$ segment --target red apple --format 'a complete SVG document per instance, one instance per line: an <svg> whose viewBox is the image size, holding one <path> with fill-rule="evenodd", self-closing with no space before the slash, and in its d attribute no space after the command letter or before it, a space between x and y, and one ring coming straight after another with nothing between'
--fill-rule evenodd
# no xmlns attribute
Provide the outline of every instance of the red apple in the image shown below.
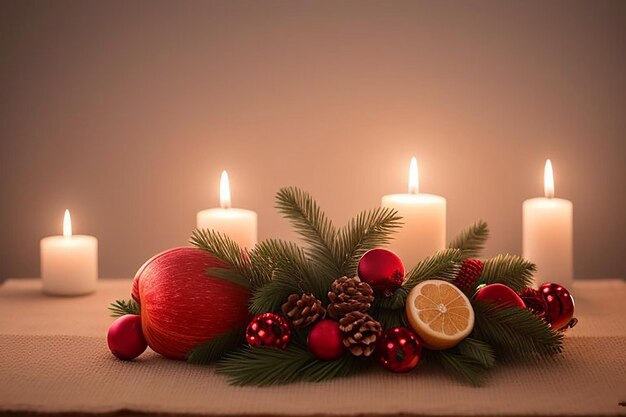
<svg viewBox="0 0 626 417"><path fill-rule="evenodd" d="M474 300L482 302L490 302L496 304L501 308L508 307L516 307L525 308L526 306L524 302L514 290L503 284L495 283L480 288L474 295Z"/></svg>
<svg viewBox="0 0 626 417"><path fill-rule="evenodd" d="M209 276L206 269L223 265L217 258L205 251L195 248L174 248L157 255L146 262L138 271L135 278L137 291L133 291L133 297L138 296L140 302L143 333L151 349L164 356L175 359L184 359L187 353L197 345L237 327L245 326L249 318L247 310L250 294L246 288L228 281Z"/></svg>

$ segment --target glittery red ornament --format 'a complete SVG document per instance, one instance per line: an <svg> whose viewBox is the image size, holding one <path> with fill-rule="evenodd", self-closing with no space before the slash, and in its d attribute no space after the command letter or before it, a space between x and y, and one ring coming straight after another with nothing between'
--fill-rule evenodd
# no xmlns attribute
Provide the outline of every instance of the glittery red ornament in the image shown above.
<svg viewBox="0 0 626 417"><path fill-rule="evenodd" d="M291 330L286 320L282 317L276 314L268 312L254 317L247 327L246 332L246 337L248 344L252 347L266 347L279 349L283 350L287 348L291 340Z"/></svg>
<svg viewBox="0 0 626 417"><path fill-rule="evenodd" d="M317 359L324 360L335 360L344 355L346 349L343 343L343 335L339 327L339 323L332 320L322 320L313 326L308 336L308 347L310 351Z"/></svg>
<svg viewBox="0 0 626 417"><path fill-rule="evenodd" d="M407 372L415 368L421 360L423 349L423 345L416 334L412 331L403 327L395 327L385 331L379 339L376 351L378 355L379 363L388 370L398 373L402 373Z"/></svg>
<svg viewBox="0 0 626 417"><path fill-rule="evenodd" d="M474 296L475 301L495 303L497 305L501 308L508 307L516 307L525 308L526 306L523 300L509 287L500 283L495 283L484 286L478 289Z"/></svg>
<svg viewBox="0 0 626 417"><path fill-rule="evenodd" d="M390 296L398 288L402 285L405 271L401 259L393 252L387 249L379 248L369 250L363 255L358 264L358 275L361 280L367 283L379 294L386 296Z"/></svg>
<svg viewBox="0 0 626 417"><path fill-rule="evenodd" d="M122 360L131 360L142 354L147 349L147 344L142 331L141 316L137 315L125 315L116 319L109 328L107 336L107 343L110 350L116 357Z"/></svg>
<svg viewBox="0 0 626 417"><path fill-rule="evenodd" d="M484 265L483 262L477 259L468 259L464 261L456 277L454 283L458 288L467 293L475 284L480 276Z"/></svg>
<svg viewBox="0 0 626 417"><path fill-rule="evenodd" d="M520 298L524 301L527 309L537 316L541 318L545 318L546 312L548 307L546 301L539 291L533 288L524 288L519 294Z"/></svg>
<svg viewBox="0 0 626 417"><path fill-rule="evenodd" d="M555 283L545 283L539 287L539 292L546 301L547 307L545 319L554 329L559 330L564 329L569 326L572 327L577 322L573 319L574 309L574 300L570 292L564 287Z"/></svg>

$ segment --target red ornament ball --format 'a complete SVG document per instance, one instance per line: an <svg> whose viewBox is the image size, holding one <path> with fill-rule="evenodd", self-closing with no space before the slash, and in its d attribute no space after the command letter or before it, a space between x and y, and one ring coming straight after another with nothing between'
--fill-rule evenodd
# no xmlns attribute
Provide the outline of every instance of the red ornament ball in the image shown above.
<svg viewBox="0 0 626 417"><path fill-rule="evenodd" d="M184 360L190 350L200 344L232 330L245 326L249 319L248 306L250 292L246 288L225 280L210 276L206 270L212 267L225 267L224 263L208 252L196 248L187 247L171 249L155 256L146 262L137 272L132 291L133 299L140 299L143 333L151 349L160 354L169 358Z"/></svg>
<svg viewBox="0 0 626 417"><path fill-rule="evenodd" d="M343 335L339 327L339 323L332 320L320 320L310 331L308 337L308 347L310 351L317 359L324 360L335 360L344 355L346 349L343 343Z"/></svg>
<svg viewBox="0 0 626 417"><path fill-rule="evenodd" d="M539 287L539 292L543 297L547 305L545 319L554 329L559 330L566 328L572 320L574 313L574 300L570 292L564 287L559 284L553 283L545 283Z"/></svg>
<svg viewBox="0 0 626 417"><path fill-rule="evenodd" d="M533 288L524 288L519 294L520 298L524 301L527 309L540 318L545 318L547 310L547 305L546 301L543 297L539 291Z"/></svg>
<svg viewBox="0 0 626 417"><path fill-rule="evenodd" d="M415 368L419 363L421 359L423 351L423 345L416 334L412 331L403 327L395 327L385 331L380 338L376 350L378 353L378 359L384 368L393 372L400 373L408 372Z"/></svg>
<svg viewBox="0 0 626 417"><path fill-rule="evenodd" d="M488 302L496 304L499 308L512 307L527 308L524 302L516 292L506 285L498 283L494 283L485 286L478 289L474 296L474 300L481 302Z"/></svg>
<svg viewBox="0 0 626 417"><path fill-rule="evenodd" d="M285 350L291 341L291 330L286 320L282 317L276 314L268 312L254 317L247 327L246 332L246 340L251 347L267 347Z"/></svg>
<svg viewBox="0 0 626 417"><path fill-rule="evenodd" d="M469 290L473 288L481 274L484 265L483 262L477 259L467 259L462 265L459 272L456 277L454 283L458 288L467 293Z"/></svg>
<svg viewBox="0 0 626 417"><path fill-rule="evenodd" d="M122 360L131 360L142 354L147 349L147 343L142 332L141 316L137 315L125 315L116 319L109 328L107 336L107 341L110 351L118 358Z"/></svg>
<svg viewBox="0 0 626 417"><path fill-rule="evenodd" d="M361 258L358 264L358 275L361 280L367 283L372 287L374 291L387 297L393 294L394 291L402 285L405 272L403 264L400 258L393 252L387 249L381 248L368 250Z"/></svg>

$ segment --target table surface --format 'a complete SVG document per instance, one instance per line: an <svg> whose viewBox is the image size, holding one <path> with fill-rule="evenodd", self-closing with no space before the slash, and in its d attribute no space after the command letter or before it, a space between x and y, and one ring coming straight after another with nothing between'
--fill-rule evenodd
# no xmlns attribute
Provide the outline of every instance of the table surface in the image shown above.
<svg viewBox="0 0 626 417"><path fill-rule="evenodd" d="M41 281L34 279L13 279L0 286L0 411L107 413L119 411L216 415L246 414L269 415L365 415L402 413L406 415L573 415L626 414L626 407L618 405L626 399L626 283L618 280L577 281L574 287L576 315L581 322L566 335L566 352L556 360L503 365L492 371L487 383L481 388L470 387L427 365L407 375L398 375L378 370L364 375L317 384L301 383L271 388L240 388L228 386L224 378L215 374L212 367L195 366L165 359L150 350L133 362L117 361L107 350L105 336L112 319L108 315L107 304L118 298L129 298L131 279L101 279L96 293L81 297L51 297L41 294Z"/></svg>

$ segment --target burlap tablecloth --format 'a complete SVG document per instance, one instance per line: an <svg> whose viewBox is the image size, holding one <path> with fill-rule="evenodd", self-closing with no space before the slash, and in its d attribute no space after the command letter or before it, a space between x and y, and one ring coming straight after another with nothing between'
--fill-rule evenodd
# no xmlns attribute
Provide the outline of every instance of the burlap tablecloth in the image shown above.
<svg viewBox="0 0 626 417"><path fill-rule="evenodd" d="M149 351L134 362L119 362L107 350L105 336L110 320L106 307L111 300L128 296L130 280L101 280L97 293L86 297L57 298L42 296L38 280L10 280L0 288L0 411L10 411L106 413L122 410L158 413L300 415L364 415L387 414L424 415L577 415L626 414L626 407L618 405L626 399L626 285L620 281L578 282L575 287L579 325L567 335L565 354L553 361L503 366L493 371L486 385L480 388L472 388L429 366L421 366L417 371L407 375L398 375L376 370L368 375L315 384L298 384L267 388L238 388L228 386L224 378L214 374L211 367L194 366L164 359Z"/></svg>

